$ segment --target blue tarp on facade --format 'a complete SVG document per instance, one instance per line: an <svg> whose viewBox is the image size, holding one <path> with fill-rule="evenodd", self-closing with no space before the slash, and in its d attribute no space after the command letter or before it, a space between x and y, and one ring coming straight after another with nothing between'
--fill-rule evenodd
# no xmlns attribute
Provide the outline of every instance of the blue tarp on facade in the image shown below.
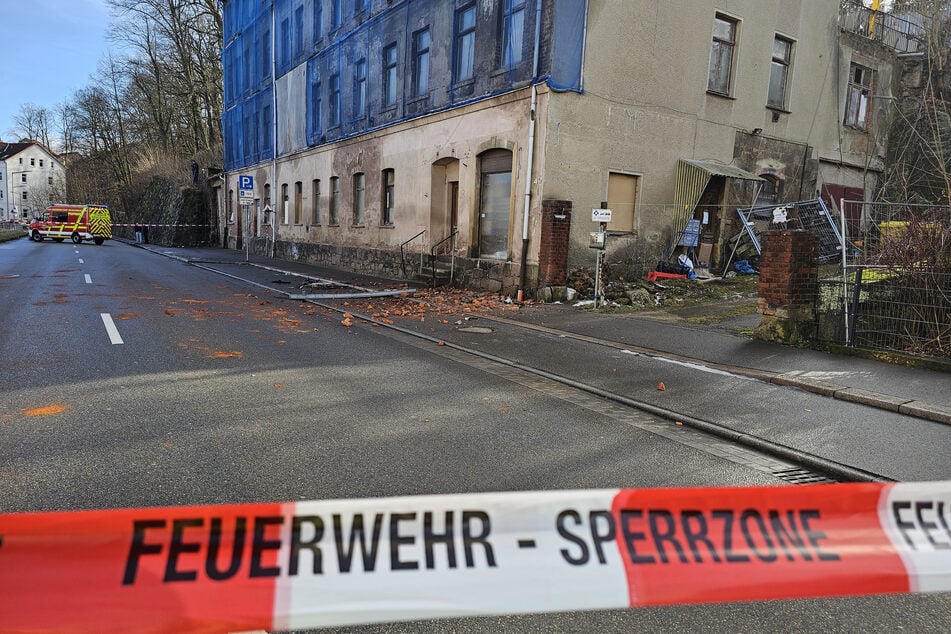
<svg viewBox="0 0 951 634"><path fill-rule="evenodd" d="M278 122L305 121L298 140L282 141L281 152L338 140L430 113L485 99L537 81L546 81L557 90L581 90L584 38L587 3L583 0L507 0L476 4L479 24L499 26L477 27L473 53L476 67L470 80L455 81L457 54L463 36L459 31L459 11L466 9L444 0L401 0L372 15L351 2L340 2L343 15L333 16L333 3L294 0L227 0L224 5L225 45L222 52L225 112L223 118L226 170L238 169L275 157L275 82L306 82L303 86L293 83L293 92L282 86L279 95L304 94L305 112L281 111ZM542 67L537 78L531 77L537 2L542 2L543 12L550 12L551 29L542 29ZM415 74L419 65L418 34L428 30L431 54L425 52L429 72L426 93L414 95ZM396 47L398 88L395 103L383 102L386 48ZM517 49L507 48L507 66L502 68L502 33L518 28ZM301 64L306 64L306 73L287 75ZM298 107L279 103L278 108Z"/></svg>

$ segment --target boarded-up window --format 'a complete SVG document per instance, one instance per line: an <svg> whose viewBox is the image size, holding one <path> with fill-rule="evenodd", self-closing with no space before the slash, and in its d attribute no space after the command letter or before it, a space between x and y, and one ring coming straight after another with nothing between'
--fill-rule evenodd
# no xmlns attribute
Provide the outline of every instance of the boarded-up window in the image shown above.
<svg viewBox="0 0 951 634"><path fill-rule="evenodd" d="M636 216L635 212L639 183L639 176L616 173L609 173L608 180L608 192L607 196L608 208L612 210L612 220L608 225L609 231L616 231L631 232L635 230L635 224Z"/></svg>

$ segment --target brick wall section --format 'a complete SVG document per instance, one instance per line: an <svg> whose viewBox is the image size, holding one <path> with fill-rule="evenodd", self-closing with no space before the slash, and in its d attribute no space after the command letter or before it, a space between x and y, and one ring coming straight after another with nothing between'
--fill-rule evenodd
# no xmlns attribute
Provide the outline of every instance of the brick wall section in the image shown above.
<svg viewBox="0 0 951 634"><path fill-rule="evenodd" d="M557 200L545 200L542 204L542 217L539 258L538 287L555 286L565 286L567 282L567 268L572 206L571 201Z"/></svg>
<svg viewBox="0 0 951 634"><path fill-rule="evenodd" d="M811 319L818 291L818 247L816 237L808 231L794 230L765 231L761 236L762 254L761 252L759 295L757 309L762 315L801 320Z"/></svg>

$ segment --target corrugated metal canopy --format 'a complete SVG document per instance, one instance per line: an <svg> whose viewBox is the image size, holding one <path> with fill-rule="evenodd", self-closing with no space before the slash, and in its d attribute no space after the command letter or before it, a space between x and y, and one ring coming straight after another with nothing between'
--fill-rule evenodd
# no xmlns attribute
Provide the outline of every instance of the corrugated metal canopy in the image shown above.
<svg viewBox="0 0 951 634"><path fill-rule="evenodd" d="M680 161L694 167L704 171L713 176L721 176L743 180L758 181L765 180L754 174L733 165L723 163L719 161L710 159L706 160L692 159L680 159Z"/></svg>
<svg viewBox="0 0 951 634"><path fill-rule="evenodd" d="M678 211L673 219L675 227L683 227L691 216L712 176L720 176L742 180L763 181L763 179L738 167L710 159L705 160L697 159L680 159L678 163L674 198Z"/></svg>

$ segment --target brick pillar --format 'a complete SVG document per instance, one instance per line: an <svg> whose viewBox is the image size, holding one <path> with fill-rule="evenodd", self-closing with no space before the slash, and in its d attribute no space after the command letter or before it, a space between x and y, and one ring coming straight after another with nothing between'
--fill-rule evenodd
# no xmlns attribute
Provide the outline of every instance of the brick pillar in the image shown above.
<svg viewBox="0 0 951 634"><path fill-rule="evenodd" d="M542 216L539 257L538 289L549 287L561 287L562 295L567 284L569 239L572 205L571 201L555 200L543 200L542 205ZM544 300L547 293L536 294ZM559 293L553 289L555 296Z"/></svg>
<svg viewBox="0 0 951 634"><path fill-rule="evenodd" d="M815 325L815 308L818 290L818 247L816 238L811 232L799 230L765 231L761 237L760 281L757 310L761 315L761 321L755 332L757 338L769 341L794 344L807 341L813 336Z"/></svg>

